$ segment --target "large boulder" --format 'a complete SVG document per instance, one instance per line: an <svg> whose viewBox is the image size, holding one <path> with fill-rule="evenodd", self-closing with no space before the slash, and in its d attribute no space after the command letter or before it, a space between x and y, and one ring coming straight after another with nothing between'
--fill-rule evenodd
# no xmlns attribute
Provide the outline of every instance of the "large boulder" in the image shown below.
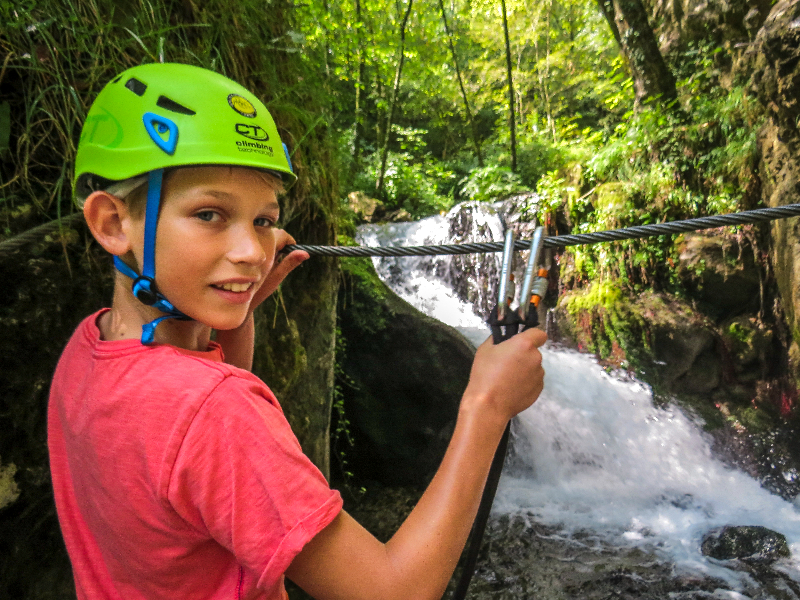
<svg viewBox="0 0 800 600"><path fill-rule="evenodd" d="M372 479L387 484L422 484L428 481L440 463L453 431L461 396L467 383L474 353L472 345L456 330L422 314L397 296L379 280L369 259L343 261L345 276L339 299L339 321L342 337L339 356L341 375L338 386L343 398L344 410L354 445L346 454L348 465L360 480Z"/></svg>
<svg viewBox="0 0 800 600"><path fill-rule="evenodd" d="M710 531L703 538L701 545L701 552L705 555L720 560L739 559L749 563L766 564L773 562L781 558L788 558L791 554L785 536L779 533L762 526L724 526Z"/></svg>

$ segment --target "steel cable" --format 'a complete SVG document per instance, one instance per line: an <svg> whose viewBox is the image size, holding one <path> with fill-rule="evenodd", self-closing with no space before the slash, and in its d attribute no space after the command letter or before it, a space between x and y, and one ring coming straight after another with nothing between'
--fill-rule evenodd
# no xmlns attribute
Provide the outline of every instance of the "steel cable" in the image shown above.
<svg viewBox="0 0 800 600"><path fill-rule="evenodd" d="M800 204L792 204L784 206L756 209L735 213L636 226L606 231L545 237L544 246L554 248L642 238L663 235L670 235L732 225L741 225L800 216ZM447 255L496 252L503 251L503 241L493 242L440 245L372 247L368 246L329 246L295 245L286 247L285 251L303 250L314 256L361 257L391 257ZM530 240L516 240L515 250L527 250L530 246Z"/></svg>

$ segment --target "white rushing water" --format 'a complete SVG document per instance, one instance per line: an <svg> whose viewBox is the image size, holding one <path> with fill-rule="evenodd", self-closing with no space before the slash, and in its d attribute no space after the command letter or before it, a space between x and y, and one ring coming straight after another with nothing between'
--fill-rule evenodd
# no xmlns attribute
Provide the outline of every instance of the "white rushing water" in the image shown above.
<svg viewBox="0 0 800 600"><path fill-rule="evenodd" d="M593 532L605 542L621 546L638 545L662 554L679 570L720 577L735 585L743 576L700 554L702 534L720 525L761 525L785 534L794 557L800 557L800 508L768 492L747 474L728 467L711 455L710 442L699 424L675 406L655 407L648 385L607 374L590 356L546 347L542 350L546 375L544 391L536 403L516 419L513 429L515 464L512 472L503 474L494 506L495 513L531 513L537 522L560 527L566 536L575 531ZM448 282L447 258L375 259L378 274L403 298L423 312L461 330L474 343L481 343L489 334L482 318L456 296ZM411 223L361 227L358 242L368 245L412 245L445 242L450 214ZM800 582L800 559L784 560L778 568ZM490 227L496 240L502 239L502 225L487 214L484 229Z"/></svg>

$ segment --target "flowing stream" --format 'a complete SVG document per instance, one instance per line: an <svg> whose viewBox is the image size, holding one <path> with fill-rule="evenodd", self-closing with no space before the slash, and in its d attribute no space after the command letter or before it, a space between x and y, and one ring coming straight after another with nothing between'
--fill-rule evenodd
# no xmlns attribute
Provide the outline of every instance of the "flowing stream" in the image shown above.
<svg viewBox="0 0 800 600"><path fill-rule="evenodd" d="M493 508L493 520L487 537L497 545L522 543L524 548L505 557L488 552L482 559L495 562L477 573L487 597L588 598L598 597L665 598L798 598L800 575L800 507L766 491L753 478L724 464L712 454L710 442L698 421L674 405L654 406L649 386L621 374L608 373L589 356L547 346L542 350L546 376L544 391L538 401L514 421L512 448ZM448 257L374 259L379 275L403 298L423 312L455 327L477 345L489 335L480 313L484 312L499 270L500 254L474 257L473 269ZM449 214L410 223L361 226L358 242L368 245L412 245L458 241L502 240L505 215L503 205L457 205ZM761 525L786 535L793 557L773 564L767 577L734 561L719 561L702 556L699 543L706 532L721 525ZM554 564L559 581L548 586L541 562ZM596 572L624 573L622 584L608 574L601 583L590 583ZM608 594L594 596L588 591L594 584L609 587ZM465 271L475 281L463 282ZM659 589L666 578L673 582Z"/></svg>

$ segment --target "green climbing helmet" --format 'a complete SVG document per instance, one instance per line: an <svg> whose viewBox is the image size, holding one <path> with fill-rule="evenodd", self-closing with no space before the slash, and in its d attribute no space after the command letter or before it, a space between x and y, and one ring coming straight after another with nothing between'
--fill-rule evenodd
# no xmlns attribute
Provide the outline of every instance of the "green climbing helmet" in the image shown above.
<svg viewBox="0 0 800 600"><path fill-rule="evenodd" d="M295 180L288 153L281 141L274 121L262 102L242 86L222 75L196 66L172 63L153 63L127 69L103 88L91 106L82 130L76 159L74 185L76 196L86 196L90 190L86 184L93 175L108 180L125 180L157 169L193 165L231 165L265 169Z"/></svg>

